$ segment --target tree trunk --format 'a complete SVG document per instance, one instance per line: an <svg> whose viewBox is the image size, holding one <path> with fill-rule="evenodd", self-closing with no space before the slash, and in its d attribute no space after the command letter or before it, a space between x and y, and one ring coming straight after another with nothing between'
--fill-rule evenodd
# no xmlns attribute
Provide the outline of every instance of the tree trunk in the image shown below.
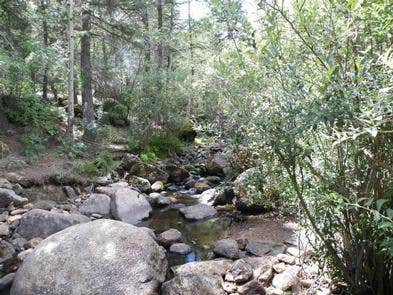
<svg viewBox="0 0 393 295"><path fill-rule="evenodd" d="M150 68L151 56L151 51L149 35L149 25L148 12L148 8L147 5L144 9L142 19L142 21L144 25L145 33L144 41L145 59L145 63L144 68L146 72L149 72Z"/></svg>
<svg viewBox="0 0 393 295"><path fill-rule="evenodd" d="M41 1L42 8L43 24L43 37L44 47L47 48L48 44L48 24L46 18L46 11L47 5L45 0ZM48 95L48 66L46 62L45 64L42 88L42 98L47 101Z"/></svg>
<svg viewBox="0 0 393 295"><path fill-rule="evenodd" d="M175 9L175 0L172 0L170 14L169 34L169 37L171 37L173 32L174 27ZM167 68L169 72L172 68L173 60L173 55L172 48L169 46L167 46Z"/></svg>
<svg viewBox="0 0 393 295"><path fill-rule="evenodd" d="M94 109L92 91L92 84L91 61L90 52L91 36L90 32L91 28L91 18L89 10L82 10L82 25L83 35L81 39L81 65L82 95L83 117L84 129L84 133L83 137L88 140L94 139L95 127Z"/></svg>
<svg viewBox="0 0 393 295"><path fill-rule="evenodd" d="M164 0L156 0L157 14L157 27L160 35L162 34L163 18L163 4ZM161 69L163 64L163 53L162 36L160 36L160 40L157 45L157 58L158 68Z"/></svg>
<svg viewBox="0 0 393 295"><path fill-rule="evenodd" d="M70 141L74 141L74 123L75 119L74 112L74 102L73 98L74 92L74 51L73 20L74 0L67 0L68 12L68 122L67 131Z"/></svg>

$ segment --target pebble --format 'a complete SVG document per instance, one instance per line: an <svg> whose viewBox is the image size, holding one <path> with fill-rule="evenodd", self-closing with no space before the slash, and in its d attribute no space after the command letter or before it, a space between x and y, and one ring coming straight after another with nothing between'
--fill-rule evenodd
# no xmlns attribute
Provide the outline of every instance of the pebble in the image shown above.
<svg viewBox="0 0 393 295"><path fill-rule="evenodd" d="M10 212L11 217L12 216L23 214L29 211L28 209L16 209Z"/></svg>
<svg viewBox="0 0 393 295"><path fill-rule="evenodd" d="M279 261L283 262L287 264L294 265L296 261L295 257L285 254L278 254L277 257L279 260Z"/></svg>
<svg viewBox="0 0 393 295"><path fill-rule="evenodd" d="M0 236L8 236L10 231L9 232L9 227L8 225L4 223L0 223Z"/></svg>
<svg viewBox="0 0 393 295"><path fill-rule="evenodd" d="M282 262L274 265L273 264L273 268L276 273L281 273L285 271L286 267L285 263Z"/></svg>
<svg viewBox="0 0 393 295"><path fill-rule="evenodd" d="M21 219L22 217L22 215L12 215L14 216L9 216L7 219L7 223L10 224L16 221Z"/></svg>

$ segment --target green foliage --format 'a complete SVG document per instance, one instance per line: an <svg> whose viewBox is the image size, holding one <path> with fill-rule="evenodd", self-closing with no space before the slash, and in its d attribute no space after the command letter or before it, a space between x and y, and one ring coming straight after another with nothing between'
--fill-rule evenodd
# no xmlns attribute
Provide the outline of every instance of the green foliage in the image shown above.
<svg viewBox="0 0 393 295"><path fill-rule="evenodd" d="M66 156L71 159L74 159L82 156L85 152L86 148L82 142L71 142L67 139L61 138L60 141L59 151L60 155L62 155Z"/></svg>
<svg viewBox="0 0 393 295"><path fill-rule="evenodd" d="M128 121L128 117L129 111L126 105L119 103L110 108L109 112L109 116L112 124L113 124L116 126L123 126L127 125Z"/></svg>
<svg viewBox="0 0 393 295"><path fill-rule="evenodd" d="M113 159L112 156L104 152L100 152L102 153L97 154L94 160L89 160L77 162L74 168L77 173L89 176L104 176L115 172L120 166L121 162Z"/></svg>
<svg viewBox="0 0 393 295"><path fill-rule="evenodd" d="M22 145L23 143L23 148L22 153L30 162L38 160L42 158L46 150L47 138L47 136L41 132L35 129L28 129L23 135L21 139Z"/></svg>

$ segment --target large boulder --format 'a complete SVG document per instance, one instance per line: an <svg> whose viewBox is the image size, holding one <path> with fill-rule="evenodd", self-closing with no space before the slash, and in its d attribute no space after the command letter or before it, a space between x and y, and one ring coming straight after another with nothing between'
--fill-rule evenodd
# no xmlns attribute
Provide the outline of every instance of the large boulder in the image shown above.
<svg viewBox="0 0 393 295"><path fill-rule="evenodd" d="M16 194L13 190L5 188L0 188L0 208L4 208L7 207L12 203L16 205L21 205L28 202L28 198L24 198Z"/></svg>
<svg viewBox="0 0 393 295"><path fill-rule="evenodd" d="M138 223L144 219L148 218L152 209L149 203L146 199L144 195L136 191L129 188L124 187L118 189L115 191L111 201L111 213L114 218L128 223L134 224Z"/></svg>
<svg viewBox="0 0 393 295"><path fill-rule="evenodd" d="M212 217L217 213L216 209L215 209L211 206L204 204L196 204L198 205L194 205L185 207L179 209L186 219L195 221L196 220L200 220Z"/></svg>
<svg viewBox="0 0 393 295"><path fill-rule="evenodd" d="M67 295L72 294L95 295L105 295L109 294L124 295L136 294L140 295L157 294L160 284L165 278L167 266L167 262L163 248L158 245L146 230L122 222L104 219L74 226L51 236L43 241L39 245L26 259L17 272L11 291L11 295L41 295L46 294Z"/></svg>
<svg viewBox="0 0 393 295"><path fill-rule="evenodd" d="M243 213L256 214L268 211L272 209L272 203L270 199L264 191L265 180L262 174L259 169L255 168L250 168L239 175L234 182L234 191L235 197L233 202L237 209Z"/></svg>
<svg viewBox="0 0 393 295"><path fill-rule="evenodd" d="M38 237L45 238L68 227L81 223L89 222L91 220L89 218L83 215L77 214L61 213L48 211L40 209L33 209L23 216L20 221L17 231L20 235L28 240Z"/></svg>
<svg viewBox="0 0 393 295"><path fill-rule="evenodd" d="M161 288L161 295L193 295L197 294L210 295L225 295L226 293L222 288L223 278L217 275L207 275L202 273L200 274L196 274L180 276L177 276L171 280L164 283Z"/></svg>
<svg viewBox="0 0 393 295"><path fill-rule="evenodd" d="M110 214L110 201L111 201L110 197L105 194L91 194L88 199L83 202L79 209L81 213L86 215L99 214L105 216L111 215Z"/></svg>
<svg viewBox="0 0 393 295"><path fill-rule="evenodd" d="M223 239L221 240L220 240L215 243L213 251L216 256L221 257L225 257L231 259L238 259L240 254L240 250L239 249L238 244L235 240L231 239Z"/></svg>

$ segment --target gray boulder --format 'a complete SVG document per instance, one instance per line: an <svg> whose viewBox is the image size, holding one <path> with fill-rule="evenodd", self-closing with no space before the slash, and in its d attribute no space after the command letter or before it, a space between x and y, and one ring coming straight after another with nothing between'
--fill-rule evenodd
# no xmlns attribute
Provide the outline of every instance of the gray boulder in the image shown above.
<svg viewBox="0 0 393 295"><path fill-rule="evenodd" d="M36 237L45 238L53 234L73 225L91 221L88 217L78 214L59 213L55 212L47 211L40 209L33 209L23 216L20 221L17 231L21 236L29 240Z"/></svg>
<svg viewBox="0 0 393 295"><path fill-rule="evenodd" d="M253 274L253 269L251 265L249 263L242 259L235 261L227 273L224 280L237 283L243 283L248 281L252 278Z"/></svg>
<svg viewBox="0 0 393 295"><path fill-rule="evenodd" d="M129 185L136 189L137 189L142 192L149 192L151 189L151 185L149 181L148 180L141 177L136 176L132 175L130 175L127 177L127 181Z"/></svg>
<svg viewBox="0 0 393 295"><path fill-rule="evenodd" d="M164 281L167 267L167 262L163 248L158 245L146 230L122 222L105 219L74 226L53 235L42 242L26 259L17 272L11 290L11 295L41 295L46 294L67 295L71 294L80 295L106 295L110 294L123 295L136 294L140 295L157 294L160 284Z"/></svg>
<svg viewBox="0 0 393 295"><path fill-rule="evenodd" d="M176 229L170 229L166 231L165 231L158 235L157 240L158 242L164 246L169 246L177 242L181 241L182 237L182 236L181 232Z"/></svg>
<svg viewBox="0 0 393 295"><path fill-rule="evenodd" d="M257 240L253 240L249 241L246 247L246 250L247 252L256 256L263 256L267 254L271 251L274 244L270 242Z"/></svg>
<svg viewBox="0 0 393 295"><path fill-rule="evenodd" d="M12 185L8 180L4 178L0 178L0 188L11 189L12 189Z"/></svg>
<svg viewBox="0 0 393 295"><path fill-rule="evenodd" d="M163 167L166 172L168 173L169 177L169 181L177 183L185 181L190 176L189 172L185 169L176 165L172 164L168 164Z"/></svg>
<svg viewBox="0 0 393 295"><path fill-rule="evenodd" d="M82 214L88 215L95 214L99 214L104 216L108 216L110 213L110 201L111 201L110 197L104 194L91 194L88 199L83 202L79 209Z"/></svg>
<svg viewBox="0 0 393 295"><path fill-rule="evenodd" d="M289 289L293 286L297 284L299 280L298 278L298 274L300 270L300 267L296 266L290 266L286 268L284 272L275 275L272 282L272 286L278 289L285 291Z"/></svg>
<svg viewBox="0 0 393 295"><path fill-rule="evenodd" d="M9 206L12 203L16 205L20 205L24 204L28 202L28 198L24 198L16 194L13 190L5 188L0 188L0 208L4 208Z"/></svg>
<svg viewBox="0 0 393 295"><path fill-rule="evenodd" d="M184 255L190 253L192 251L190 246L184 243L175 243L171 245L169 251L173 253Z"/></svg>
<svg viewBox="0 0 393 295"><path fill-rule="evenodd" d="M210 295L226 295L225 291L222 289L222 285L223 281L221 277L217 275L207 275L202 273L200 274L187 275L181 276L177 276L171 280L164 283L161 288L161 295L193 295L197 294Z"/></svg>
<svg viewBox="0 0 393 295"><path fill-rule="evenodd" d="M202 273L208 275L212 275L216 274L217 275L222 276L232 267L233 261L226 259L216 259L218 260L200 261L191 262L178 266L172 267L172 271L176 276L180 276L198 274Z"/></svg>
<svg viewBox="0 0 393 295"><path fill-rule="evenodd" d="M148 218L152 209L149 203L146 199L144 195L134 190L127 188L118 188L114 194L111 201L111 213L114 218L128 223L134 224L138 223L144 219Z"/></svg>
<svg viewBox="0 0 393 295"><path fill-rule="evenodd" d="M240 252L237 241L236 240L230 239L222 239L224 240L220 240L215 243L213 251L215 255L219 257L223 257L231 259L238 259L240 254Z"/></svg>
<svg viewBox="0 0 393 295"><path fill-rule="evenodd" d="M212 217L217 213L216 209L215 209L211 206L204 204L198 204L196 205L184 207L179 209L186 219L191 220L200 220Z"/></svg>

